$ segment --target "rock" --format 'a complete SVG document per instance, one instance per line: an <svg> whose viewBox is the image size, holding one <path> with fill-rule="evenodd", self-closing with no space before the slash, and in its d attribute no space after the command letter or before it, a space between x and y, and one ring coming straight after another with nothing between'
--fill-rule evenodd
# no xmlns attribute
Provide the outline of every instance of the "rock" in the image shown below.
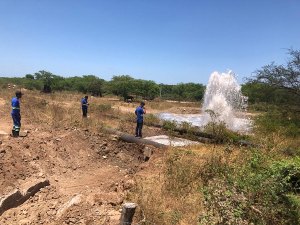
<svg viewBox="0 0 300 225"><path fill-rule="evenodd" d="M21 131L19 133L19 137L26 137L27 136L27 132Z"/></svg>
<svg viewBox="0 0 300 225"><path fill-rule="evenodd" d="M35 156L32 160L39 160L39 156Z"/></svg>
<svg viewBox="0 0 300 225"><path fill-rule="evenodd" d="M78 195L77 195L64 204L57 212L57 216L59 217L69 208L74 205L78 204L82 201L81 197L82 199L82 195L80 194Z"/></svg>
<svg viewBox="0 0 300 225"><path fill-rule="evenodd" d="M25 186L22 192L23 195L25 199L25 201L35 194L41 189L50 185L50 184L49 180L45 179L41 179L43 180L36 181L33 185L32 183L28 185Z"/></svg>
<svg viewBox="0 0 300 225"><path fill-rule="evenodd" d="M111 139L113 141L118 141L119 139L119 137L117 136L112 136Z"/></svg>
<svg viewBox="0 0 300 225"><path fill-rule="evenodd" d="M76 223L77 221L77 219L72 217L70 219L69 217L69 222L72 223Z"/></svg>
<svg viewBox="0 0 300 225"><path fill-rule="evenodd" d="M17 224L22 225L27 225L31 224L31 221L28 219L23 219L17 222L19 223Z"/></svg>
<svg viewBox="0 0 300 225"><path fill-rule="evenodd" d="M121 152L120 152L115 156L118 158L123 161L127 161L128 159L128 158L125 153Z"/></svg>
<svg viewBox="0 0 300 225"><path fill-rule="evenodd" d="M44 178L45 176L43 172L40 172L38 175L38 177Z"/></svg>
<svg viewBox="0 0 300 225"><path fill-rule="evenodd" d="M1 215L7 210L16 206L18 202L23 196L19 190L14 190L6 196L4 196L0 197L0 215Z"/></svg>
<svg viewBox="0 0 300 225"><path fill-rule="evenodd" d="M0 153L6 154L4 153L6 153L6 150L4 149L0 149Z"/></svg>
<svg viewBox="0 0 300 225"><path fill-rule="evenodd" d="M146 146L143 150L144 160L144 161L148 161L150 158L152 154L152 149Z"/></svg>
<svg viewBox="0 0 300 225"><path fill-rule="evenodd" d="M123 189L126 190L132 189L135 185L135 181L131 179L130 179L126 181L125 181L123 185Z"/></svg>
<svg viewBox="0 0 300 225"><path fill-rule="evenodd" d="M107 154L111 151L108 149L104 149L103 152L105 154Z"/></svg>

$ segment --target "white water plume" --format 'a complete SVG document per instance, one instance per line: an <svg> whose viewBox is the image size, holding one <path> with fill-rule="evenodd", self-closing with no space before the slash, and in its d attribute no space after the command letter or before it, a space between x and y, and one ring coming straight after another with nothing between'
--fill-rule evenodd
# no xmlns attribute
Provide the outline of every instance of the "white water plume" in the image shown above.
<svg viewBox="0 0 300 225"><path fill-rule="evenodd" d="M205 125L213 120L212 116L207 111L213 112L216 116L216 122L224 122L229 129L237 131L244 131L249 129L250 123L248 119L242 118L238 118L237 112L241 111L241 107L243 103L243 97L241 91L241 87L238 83L233 72L229 71L228 73L221 73L215 72L211 74L205 93L204 97L204 101L202 109L203 113L203 118L202 125Z"/></svg>
<svg viewBox="0 0 300 225"><path fill-rule="evenodd" d="M218 123L224 122L228 129L239 132L246 133L251 130L251 121L248 117L247 119L244 111L247 107L247 97L243 96L241 92L241 87L238 83L233 72L229 71L228 73L221 73L215 72L211 74L208 84L206 88L202 110L202 114L182 114L164 113L160 113L159 116L162 120L176 121L178 123L187 122L202 129L206 125L213 120ZM212 117L211 115L215 115Z"/></svg>

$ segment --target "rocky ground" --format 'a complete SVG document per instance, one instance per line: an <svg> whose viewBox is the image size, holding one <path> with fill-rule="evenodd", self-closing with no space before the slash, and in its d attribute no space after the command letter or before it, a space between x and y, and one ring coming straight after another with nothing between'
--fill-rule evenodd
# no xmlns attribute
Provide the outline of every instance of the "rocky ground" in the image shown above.
<svg viewBox="0 0 300 225"><path fill-rule="evenodd" d="M45 185L23 203L4 211L0 217L0 224L14 224L18 225L33 224L86 224L90 225L97 224L119 224L122 205L126 200L128 193L135 185L134 177L136 173L147 168L148 162L144 162L143 151L146 146L123 142L113 135L103 132L96 132L81 128L71 127L54 128L43 124L30 124L25 117L26 128L28 132L27 137L13 138L8 135L11 128L11 120L8 113L3 111L5 101L1 98L0 114L4 115L0 119L0 203L6 201L9 195L18 190L22 193L30 193L34 186L40 182L49 181L49 185ZM153 149L154 152L159 150Z"/></svg>

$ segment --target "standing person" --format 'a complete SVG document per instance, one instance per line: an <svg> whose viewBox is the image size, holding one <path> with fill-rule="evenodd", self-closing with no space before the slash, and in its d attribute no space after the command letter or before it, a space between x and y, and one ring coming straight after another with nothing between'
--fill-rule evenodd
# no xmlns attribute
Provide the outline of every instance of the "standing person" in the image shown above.
<svg viewBox="0 0 300 225"><path fill-rule="evenodd" d="M12 115L13 123L12 136L14 137L18 137L19 135L20 130L21 126L21 122L20 105L20 98L21 98L23 94L22 95L21 91L16 91L15 95L17 96L15 97L13 97L11 102L12 108L11 117Z"/></svg>
<svg viewBox="0 0 300 225"><path fill-rule="evenodd" d="M146 113L145 107L144 109L145 103L143 102L141 102L140 106L137 107L135 111L135 115L137 116L136 122L137 120L136 132L135 136L138 137L142 138L142 134L143 122L143 114L147 114Z"/></svg>
<svg viewBox="0 0 300 225"><path fill-rule="evenodd" d="M87 117L87 112L89 103L88 105L88 96L85 96L85 97L81 99L81 103L82 109L83 117Z"/></svg>

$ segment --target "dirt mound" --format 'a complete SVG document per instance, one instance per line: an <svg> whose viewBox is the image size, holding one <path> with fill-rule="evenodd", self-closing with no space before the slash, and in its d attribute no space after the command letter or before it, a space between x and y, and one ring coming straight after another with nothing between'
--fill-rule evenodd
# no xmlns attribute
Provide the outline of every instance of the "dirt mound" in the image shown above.
<svg viewBox="0 0 300 225"><path fill-rule="evenodd" d="M0 146L0 196L4 196L11 191L16 189L29 180L33 182L41 178L47 178L50 182L50 186L43 189L20 206L6 211L0 218L0 224L117 224L120 216L120 208L125 198L127 191L135 185L132 179L133 174L138 171L142 162L144 146L120 141L114 136L101 133L93 133L87 130L73 128L58 129L44 128L31 130L27 138L17 138L7 137Z"/></svg>
<svg viewBox="0 0 300 225"><path fill-rule="evenodd" d="M109 126L128 133L135 131L135 122L128 119L129 114L123 114L118 110L109 109L105 114L102 105L119 104L100 98L91 99L91 110L87 119L83 120L81 115L80 104L81 95L62 93L47 95L28 91L21 102L22 125L21 132L25 129L29 131L28 136L23 138L13 138L9 136L12 128L12 120L10 114L11 109L10 105L11 93L2 91L0 101L0 208L3 213L0 217L0 224L14 225L27 224L53 224L57 225L68 224L119 224L120 212L121 207L129 193L135 186L134 176L140 171L144 171L151 161L144 163L143 150L145 146L123 142L113 135L108 134L102 131L101 126ZM42 188L32 196L29 187L26 193L22 193L24 184L34 187L41 180L48 180L50 185ZM11 204L16 208L12 208L7 205L1 208L2 203L14 198L9 193L17 193L21 199L30 196L23 204ZM162 131L144 126L144 136L151 136Z"/></svg>

